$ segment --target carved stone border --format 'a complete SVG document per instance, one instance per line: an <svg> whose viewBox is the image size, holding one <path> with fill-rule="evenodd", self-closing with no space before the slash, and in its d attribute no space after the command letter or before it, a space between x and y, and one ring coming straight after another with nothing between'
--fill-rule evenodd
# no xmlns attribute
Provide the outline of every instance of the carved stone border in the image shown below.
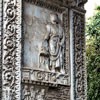
<svg viewBox="0 0 100 100"><path fill-rule="evenodd" d="M57 12L62 13L65 9L64 5L62 3L61 5L61 1L59 5L58 1L59 2L58 0L51 1L51 0L46 1L40 0L24 0L23 3L25 1L29 3L33 4L37 6L49 9ZM57 2L54 2L55 1Z"/></svg>
<svg viewBox="0 0 100 100"><path fill-rule="evenodd" d="M0 0L0 100L1 100L2 92L2 0Z"/></svg>
<svg viewBox="0 0 100 100"><path fill-rule="evenodd" d="M73 11L73 35L74 43L73 41L74 45L73 43L74 49L74 88L75 100L87 100L86 95L86 89L87 91L86 87L87 89L86 85L87 87L86 80L87 80L86 75L86 68L84 60L85 60L85 18L84 13L80 13L75 11Z"/></svg>
<svg viewBox="0 0 100 100"><path fill-rule="evenodd" d="M67 10L63 13L63 26L65 30L65 60L64 58L65 68L67 70L65 70L69 77L69 82L70 80L70 70L71 72L70 65L70 39L69 26L69 19L70 21L69 16L69 9L65 9ZM69 84L70 86L70 83Z"/></svg>
<svg viewBox="0 0 100 100"><path fill-rule="evenodd" d="M22 17L21 12L22 11L21 8L22 0L3 0L3 49L2 66L2 70L3 68L2 73L2 100L20 100L21 98L21 15Z"/></svg>
<svg viewBox="0 0 100 100"><path fill-rule="evenodd" d="M44 4L45 7L49 7L48 6L52 8L53 9L56 9L56 11L58 7L59 8L61 9L62 8L63 10L63 7L67 7L65 8L70 7L68 8L72 7L79 8L79 10L82 9L80 10L84 10L84 4L88 1L86 0L25 0L32 3L35 3L36 5L43 6ZM53 4L53 6L49 6L52 5ZM56 7L56 8L55 8L55 7Z"/></svg>
<svg viewBox="0 0 100 100"><path fill-rule="evenodd" d="M49 8L53 10L61 12L63 9L63 7L68 6L69 2L70 4L69 0L24 0L31 3L34 3L36 5L47 8L49 9Z"/></svg>

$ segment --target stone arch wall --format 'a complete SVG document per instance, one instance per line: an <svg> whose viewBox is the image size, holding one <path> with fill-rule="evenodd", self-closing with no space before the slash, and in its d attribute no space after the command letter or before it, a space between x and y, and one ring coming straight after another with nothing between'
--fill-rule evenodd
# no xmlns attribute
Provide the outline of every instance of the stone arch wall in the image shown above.
<svg viewBox="0 0 100 100"><path fill-rule="evenodd" d="M1 0L0 3L0 55L0 67L2 75L0 75L1 79L2 82L0 82L2 90L0 93L2 92L1 100L32 100L30 99L35 100L35 99L39 100L70 100L71 95L72 91L74 91L72 95L74 95L73 100L86 100L86 71L84 63L84 46L85 42L84 29L84 25L85 21L84 16L85 15L84 4L87 0L62 0L64 1L58 0L29 0L24 0L26 1L18 0ZM67 75L68 83L66 84L61 84L55 83L57 82L51 84L48 80L44 81L40 80L38 83L37 80L30 80L30 72L34 69L24 69L23 66L22 62L23 58L22 55L23 39L22 35L23 27L24 27L22 22L23 20L23 16L22 12L24 11L24 6L24 2L27 2L33 5L53 11L63 15L63 26L65 33L65 39L66 37L65 46L66 48L64 54L64 66L67 74L66 75L64 73L65 77ZM73 50L73 55L72 53L73 58L73 62L71 62L72 59L70 58L71 52L70 53L71 48L69 48L72 46ZM72 41L70 41L70 35L73 34ZM70 46L71 42L73 42L73 45L72 45ZM75 73L72 75L70 74ZM70 69L73 68L73 70ZM73 82L73 87L72 85Z"/></svg>

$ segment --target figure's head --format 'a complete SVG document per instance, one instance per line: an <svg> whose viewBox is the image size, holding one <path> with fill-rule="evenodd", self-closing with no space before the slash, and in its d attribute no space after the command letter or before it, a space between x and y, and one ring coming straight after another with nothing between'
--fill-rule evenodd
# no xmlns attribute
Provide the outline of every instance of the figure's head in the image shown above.
<svg viewBox="0 0 100 100"><path fill-rule="evenodd" d="M59 22L58 14L55 14L51 13L50 15L50 19L53 24L58 24Z"/></svg>

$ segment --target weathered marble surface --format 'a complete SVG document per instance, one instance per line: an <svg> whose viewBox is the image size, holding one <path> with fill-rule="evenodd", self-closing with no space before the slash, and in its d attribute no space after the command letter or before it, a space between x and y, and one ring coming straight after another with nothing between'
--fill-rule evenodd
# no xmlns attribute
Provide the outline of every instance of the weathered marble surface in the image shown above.
<svg viewBox="0 0 100 100"><path fill-rule="evenodd" d="M24 16L24 37L25 35L24 40L25 38L24 43L24 67L29 67L34 69L35 68L37 69L39 65L39 49L42 43L44 38L47 33L46 25L50 22L50 13L51 13L53 12L44 8L38 7L34 5L27 3L25 3ZM61 18L62 17L59 13L59 17ZM45 66L44 69L45 71Z"/></svg>
<svg viewBox="0 0 100 100"><path fill-rule="evenodd" d="M23 92L22 90L22 100L70 100L70 93L69 89L71 88L63 86L61 87L55 88L51 88L47 86L41 86L28 84L24 84L22 88Z"/></svg>
<svg viewBox="0 0 100 100"><path fill-rule="evenodd" d="M22 0L9 0L1 0L0 3L0 57L0 68L2 72L1 71L0 78L1 76L0 85L0 100L75 100L86 100L86 74L84 64L84 41L85 43L84 36L84 32L81 32L80 30L84 31L84 18L81 16L84 16L85 12L84 7L83 8L84 4L87 0ZM63 77L59 77L62 79L60 81L58 78L59 84L55 82L55 75L56 73L54 71L54 77L50 78L51 77L47 78L48 76L53 74L53 72L47 70L45 67L40 69L39 66L39 48L42 43L44 39L44 37L47 33L46 25L51 22L50 21L50 17L49 17L51 12L59 13L58 14L58 15L61 21L63 20L63 24L65 31L66 37L66 41L65 46L66 44L64 63L65 61L65 72L66 74L58 73L60 75L64 76L65 75L66 77L68 72L68 81L67 85L63 83ZM72 69L72 71L71 76L70 75L70 65ZM23 49L24 53L24 57L22 57L22 48ZM73 16L73 12L77 12L74 17ZM69 78L71 77L71 84L70 85ZM22 11L22 5L24 5L24 9ZM22 27L22 23L21 21L25 22L23 23L24 27ZM24 65L22 65L22 60L24 61ZM23 28L24 28L23 36L22 34ZM24 49L23 46L21 48L21 44L22 45L24 45ZM80 57L80 51L82 52ZM72 56L70 60L70 55L72 55ZM23 78L25 78L25 81L23 81ZM52 83L53 81L53 85L49 84ZM80 21L80 17L81 19L83 21ZM39 82L35 82L38 80L39 80ZM24 43L21 42L24 40ZM36 81L33 80L36 78ZM73 50L74 48L75 46L75 50ZM79 66L82 65L82 67ZM47 80L50 79L50 81ZM23 17L22 15L23 12ZM72 35L71 37L69 36ZM81 46L80 44L81 41ZM68 47L70 46L71 48ZM71 63L70 62L71 59Z"/></svg>
<svg viewBox="0 0 100 100"><path fill-rule="evenodd" d="M59 62L55 62L58 63L63 63L62 68L62 69L60 68L61 66L58 67L62 70L56 73L56 71L53 71L46 67L45 64L41 67L40 62L39 63L40 58L41 46L44 41L45 37L49 34L49 38L50 37L50 33L48 33L47 29L47 25L51 26L50 25L52 24L50 18L52 12L52 14L56 13L59 19L60 23L62 23L62 14L48 10L44 8L39 7L29 3L24 2L24 36L24 64L23 75L22 73L23 80L37 81L49 83L58 84L69 85L69 75L65 74L64 67L64 63L59 61L61 59L64 61L64 48L65 34L63 28L64 27L60 27L60 30L58 26L57 27L53 27L53 31L55 30L57 35L55 36L58 38L57 41L59 38L59 42L61 40L61 36L57 37L59 35L61 35L63 40L62 45L61 47L55 49L62 49L62 51L59 50L59 56L58 54L59 58L56 57L56 60L57 58ZM62 54L63 57L62 58L60 58L60 54ZM48 59L50 59L50 56L48 56ZM51 42L48 42L48 43L49 44ZM46 58L42 59L43 60ZM49 68L49 63L48 66ZM46 40L48 41L50 40ZM62 48L63 46L63 50ZM54 70L56 70L55 68ZM60 34L59 33L60 31ZM59 47L59 44L58 45Z"/></svg>

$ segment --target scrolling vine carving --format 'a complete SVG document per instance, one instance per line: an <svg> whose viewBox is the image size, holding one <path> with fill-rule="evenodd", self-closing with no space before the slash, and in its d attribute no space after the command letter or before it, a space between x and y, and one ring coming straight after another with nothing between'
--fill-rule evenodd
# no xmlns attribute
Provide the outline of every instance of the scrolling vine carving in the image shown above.
<svg viewBox="0 0 100 100"><path fill-rule="evenodd" d="M86 100L85 89L86 86L84 85L86 85L85 82L86 84L85 79L86 78L85 75L86 73L85 72L84 57L85 40L83 39L85 38L84 33L84 15L74 12L73 16L73 20L74 34L74 49L75 47L74 52L74 57L75 63L74 61L75 69L75 96L76 100Z"/></svg>
<svg viewBox="0 0 100 100"><path fill-rule="evenodd" d="M4 25L3 23L3 34L4 32L3 37L3 67L2 78L2 82L3 86L2 87L3 95L2 99L5 100L20 100L20 81L21 81L20 79L21 75L20 70L21 64L20 66L21 62L21 57L20 59L21 53L21 45L20 41L21 35L21 2L16 0L4 0L3 3L3 12L4 10L3 15L4 13L3 21Z"/></svg>

